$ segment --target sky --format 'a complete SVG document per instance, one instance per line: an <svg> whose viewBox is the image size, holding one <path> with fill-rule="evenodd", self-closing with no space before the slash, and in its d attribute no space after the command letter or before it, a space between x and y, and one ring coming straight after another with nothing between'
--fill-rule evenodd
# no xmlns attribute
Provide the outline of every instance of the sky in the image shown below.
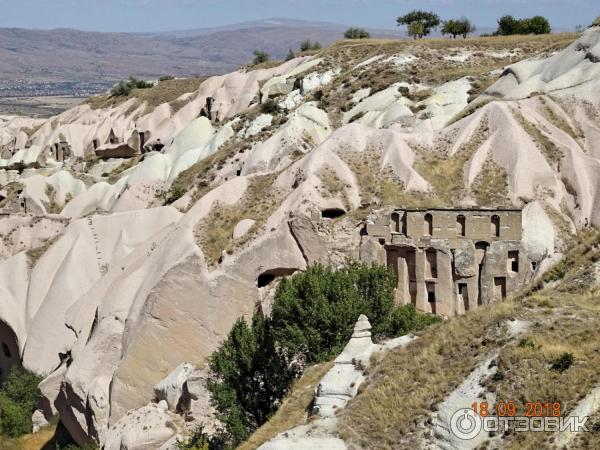
<svg viewBox="0 0 600 450"><path fill-rule="evenodd" d="M480 27L494 27L498 17L509 14L519 17L542 15L547 16L553 26L559 28L573 28L577 25L589 25L600 13L600 0L0 0L0 27L39 28L73 28L85 30L135 32L165 31L211 27L247 21L277 17L332 22L374 28L394 28L396 17L416 8L434 11L444 19L466 16Z"/></svg>

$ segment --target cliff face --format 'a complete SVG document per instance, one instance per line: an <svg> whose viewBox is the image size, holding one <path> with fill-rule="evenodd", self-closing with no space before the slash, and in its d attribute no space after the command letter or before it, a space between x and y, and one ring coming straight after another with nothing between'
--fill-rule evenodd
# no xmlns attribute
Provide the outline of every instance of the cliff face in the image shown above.
<svg viewBox="0 0 600 450"><path fill-rule="evenodd" d="M516 206L524 209L524 247L549 263L565 250L565 238L577 229L600 224L600 120L598 26L567 47L566 37L555 37L556 54L547 59L548 42L529 37L514 51L514 42L481 39L462 43L339 43L314 57L298 58L274 68L237 72L209 79L174 102L152 106L132 100L101 110L85 104L46 121L8 117L0 121L0 210L9 214L0 220L0 316L2 333L19 352L23 366L48 377L41 387L47 401L46 415L58 411L73 437L82 443L91 439L104 442L109 429L129 411L144 406L153 398L153 386L184 361L202 362L213 351L239 316L251 314L257 301L268 307L275 280L319 261L336 264L348 256L358 257L362 221L401 206ZM129 141L136 133L149 133L144 146L130 159L97 159L95 147ZM67 143L69 158L59 157L55 145ZM505 65L529 58L502 71Z"/></svg>

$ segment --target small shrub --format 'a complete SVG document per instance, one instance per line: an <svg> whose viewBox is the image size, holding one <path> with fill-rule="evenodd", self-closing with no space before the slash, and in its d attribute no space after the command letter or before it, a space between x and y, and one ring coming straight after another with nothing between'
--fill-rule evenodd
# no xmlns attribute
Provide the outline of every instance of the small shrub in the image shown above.
<svg viewBox="0 0 600 450"><path fill-rule="evenodd" d="M316 41L314 42L309 39L302 41L300 45L300 49L302 52L321 49L322 47L320 43Z"/></svg>
<svg viewBox="0 0 600 450"><path fill-rule="evenodd" d="M184 441L177 440L175 446L177 450L212 450L216 446L211 444L212 439L204 430L203 425L199 425L194 431L188 440Z"/></svg>
<svg viewBox="0 0 600 450"><path fill-rule="evenodd" d="M531 349L535 348L535 344L531 338L523 338L519 341L518 346L521 348L531 348Z"/></svg>
<svg viewBox="0 0 600 450"><path fill-rule="evenodd" d="M152 83L141 80L131 76L128 80L122 80L115 86L111 89L110 94L113 97L127 96L135 89L145 89L153 87Z"/></svg>
<svg viewBox="0 0 600 450"><path fill-rule="evenodd" d="M600 26L600 16L598 16L594 21L592 24L592 26Z"/></svg>
<svg viewBox="0 0 600 450"><path fill-rule="evenodd" d="M170 80L174 80L175 78L175 77L168 75L164 76L162 76L159 78L159 82L169 81Z"/></svg>
<svg viewBox="0 0 600 450"><path fill-rule="evenodd" d="M276 102L272 99L270 99L261 104L261 112L265 114L270 114L272 115L277 113L278 111L278 106Z"/></svg>
<svg viewBox="0 0 600 450"><path fill-rule="evenodd" d="M289 61L295 58L296 57L294 51L290 49L286 57L285 61Z"/></svg>
<svg viewBox="0 0 600 450"><path fill-rule="evenodd" d="M252 64L256 65L268 62L270 58L269 54L263 51L257 51L254 51L254 58Z"/></svg>
<svg viewBox="0 0 600 450"><path fill-rule="evenodd" d="M344 37L347 39L367 39L371 37L369 32L362 28L351 27L344 33Z"/></svg>
<svg viewBox="0 0 600 450"><path fill-rule="evenodd" d="M570 368L573 364L575 359L573 354L568 352L564 352L552 362L551 369L556 371L563 372Z"/></svg>

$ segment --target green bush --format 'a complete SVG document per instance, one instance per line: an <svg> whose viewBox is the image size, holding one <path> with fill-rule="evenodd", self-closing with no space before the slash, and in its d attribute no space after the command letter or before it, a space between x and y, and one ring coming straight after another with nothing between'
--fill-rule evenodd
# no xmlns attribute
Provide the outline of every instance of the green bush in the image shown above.
<svg viewBox="0 0 600 450"><path fill-rule="evenodd" d="M598 16L594 21L592 24L592 26L600 26L600 16Z"/></svg>
<svg viewBox="0 0 600 450"><path fill-rule="evenodd" d="M13 438L32 432L32 424L31 417L36 408L39 395L37 387L42 379L34 374L13 367L8 377L0 387L0 433Z"/></svg>
<svg viewBox="0 0 600 450"><path fill-rule="evenodd" d="M289 61L295 58L296 56L294 52L290 49L287 55L285 60L288 61Z"/></svg>
<svg viewBox="0 0 600 450"><path fill-rule="evenodd" d="M317 50L322 48L321 44L318 42L314 42L309 39L302 41L300 45L300 49L302 52L312 50Z"/></svg>
<svg viewBox="0 0 600 450"><path fill-rule="evenodd" d="M270 318L265 318L260 310L255 313L250 326L241 318L235 323L226 340L210 358L211 375L207 385L225 428L224 436L225 448L233 448L242 442L277 410L280 401L286 394L293 380L301 375L305 365L329 360L340 352L351 337L356 321L361 314L366 314L371 322L375 340L409 333L441 320L430 315L418 314L412 305L401 307L395 306L395 274L387 267L350 262L339 270L317 264L291 278L282 280L277 289Z"/></svg>
<svg viewBox="0 0 600 450"><path fill-rule="evenodd" d="M175 78L175 77L168 75L164 76L162 76L159 78L159 82L169 81L170 80L174 80Z"/></svg>
<svg viewBox="0 0 600 450"><path fill-rule="evenodd" d="M256 65L267 62L271 59L270 58L269 54L263 51L254 51L254 58L252 64Z"/></svg>
<svg viewBox="0 0 600 450"><path fill-rule="evenodd" d="M556 371L563 372L571 367L575 359L573 354L568 352L563 352L559 357L552 362L551 369Z"/></svg>
<svg viewBox="0 0 600 450"><path fill-rule="evenodd" d="M145 89L153 87L152 83L141 80L131 76L128 80L124 80L120 81L117 85L112 88L110 93L112 97L127 96L135 89Z"/></svg>
<svg viewBox="0 0 600 450"><path fill-rule="evenodd" d="M362 28L360 28L352 27L345 31L344 36L347 39L367 39L371 37L369 32Z"/></svg>
<svg viewBox="0 0 600 450"><path fill-rule="evenodd" d="M551 27L548 19L542 16L535 16L531 18L517 19L509 15L501 17L498 21L498 28L495 34L498 35L533 34L547 34L551 33Z"/></svg>
<svg viewBox="0 0 600 450"><path fill-rule="evenodd" d="M272 114L272 115L277 113L279 109L277 104L273 99L269 99L262 103L261 106L261 112L265 114Z"/></svg>

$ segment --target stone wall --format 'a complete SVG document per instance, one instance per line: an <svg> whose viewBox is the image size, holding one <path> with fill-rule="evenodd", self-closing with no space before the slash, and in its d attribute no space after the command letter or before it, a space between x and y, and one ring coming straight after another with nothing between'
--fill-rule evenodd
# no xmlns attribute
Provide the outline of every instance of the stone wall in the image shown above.
<svg viewBox="0 0 600 450"><path fill-rule="evenodd" d="M436 209L432 210L398 210L367 225L361 244L361 258L372 263L386 264L394 269L398 279L396 295L398 304L413 304L418 310L449 317L459 315L478 306L503 300L532 278L534 269L521 242L521 210L484 210Z"/></svg>

